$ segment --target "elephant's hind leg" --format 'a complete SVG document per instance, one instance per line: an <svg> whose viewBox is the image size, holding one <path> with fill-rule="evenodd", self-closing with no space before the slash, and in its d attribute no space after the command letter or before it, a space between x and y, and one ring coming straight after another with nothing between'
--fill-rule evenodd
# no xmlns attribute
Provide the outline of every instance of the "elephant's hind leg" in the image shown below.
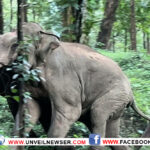
<svg viewBox="0 0 150 150"><path fill-rule="evenodd" d="M125 107L128 102L128 95L123 91L124 90L120 91L120 88L117 88L117 87L105 94L94 102L91 108L91 114L93 129L93 133L98 134L103 138L106 136L106 131L108 132L107 135L107 137L116 137L119 135L119 131L118 126L119 119ZM117 149L114 150L130 150L126 147L113 147ZM104 148L100 146L95 148L97 148L97 150L101 150ZM109 127L107 126L108 122L111 118L112 122L109 123ZM110 131L110 134L108 135L109 132L107 131Z"/></svg>
<svg viewBox="0 0 150 150"><path fill-rule="evenodd" d="M119 134L120 124L120 118L114 120L110 120L107 122L106 133L106 137L111 138L119 138ZM129 150L131 149L127 146L111 146L109 147L113 150Z"/></svg>
<svg viewBox="0 0 150 150"><path fill-rule="evenodd" d="M105 110L102 108L104 107L99 99L98 101L94 101L96 102L92 105L91 110L91 115L92 129L92 133L97 134L99 134L103 139L105 136L106 127L106 123L108 116L108 114L105 108ZM89 150L104 150L104 147L102 146L91 146Z"/></svg>

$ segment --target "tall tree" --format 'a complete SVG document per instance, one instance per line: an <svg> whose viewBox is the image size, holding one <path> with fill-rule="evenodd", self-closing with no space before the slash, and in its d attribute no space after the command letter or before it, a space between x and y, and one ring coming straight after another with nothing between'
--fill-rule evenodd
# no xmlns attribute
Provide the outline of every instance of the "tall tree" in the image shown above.
<svg viewBox="0 0 150 150"><path fill-rule="evenodd" d="M131 9L131 18L130 16L131 24L130 31L131 45L131 50L132 50L136 51L137 47L136 49L136 29L135 14L135 1L133 0L131 0L131 5L130 3L131 7L130 5Z"/></svg>
<svg viewBox="0 0 150 150"><path fill-rule="evenodd" d="M84 44L88 43L88 38L87 37L89 36L87 36L89 33L90 29L88 29L88 34L86 31L86 23L88 11L87 8L87 0L83 0L82 11L82 32L81 41L80 39L81 43L86 43Z"/></svg>
<svg viewBox="0 0 150 150"><path fill-rule="evenodd" d="M147 35L147 52L150 53L150 41L149 32Z"/></svg>
<svg viewBox="0 0 150 150"><path fill-rule="evenodd" d="M28 11L27 7L28 9L27 4L27 0L23 0L23 21L26 22L28 21L27 14L27 9Z"/></svg>
<svg viewBox="0 0 150 150"><path fill-rule="evenodd" d="M76 10L74 7L73 11L75 20L74 19L75 27L74 31L76 36L75 42L78 42L79 44L82 33L82 19L83 15L82 14L83 0L78 0L77 3L78 1L77 5L78 3L78 7Z"/></svg>
<svg viewBox="0 0 150 150"><path fill-rule="evenodd" d="M15 131L18 136L19 134L19 137L24 137L24 130L25 126L24 119L24 114L25 110L24 110L25 108L23 106L24 102L23 98L23 94L24 84L23 80L19 82L19 95L20 99L19 103L18 116L17 114L18 119L18 123L16 123L16 129ZM24 17L23 18L24 12L23 7L24 3L23 2L25 1L21 0L17 0L18 4L17 19L17 28L18 34L17 32L18 38L18 43L19 45L22 40L23 42L23 38L22 25ZM24 148L23 147L19 147L19 150L24 150Z"/></svg>
<svg viewBox="0 0 150 150"><path fill-rule="evenodd" d="M0 34L3 34L3 27L4 23L3 18L3 5L2 0L0 0Z"/></svg>
<svg viewBox="0 0 150 150"><path fill-rule="evenodd" d="M21 41L23 41L23 35L22 30L22 26L24 19L23 15L24 17L23 4L24 0L18 0L18 14L17 12L18 20L17 24L18 34L17 32L18 38L18 43Z"/></svg>
<svg viewBox="0 0 150 150"><path fill-rule="evenodd" d="M143 48L146 49L146 35L144 31L143 32Z"/></svg>
<svg viewBox="0 0 150 150"><path fill-rule="evenodd" d="M82 35L80 41L82 43L89 45L90 37L89 35L92 29L97 22L99 23L100 22L96 20L99 20L99 16L95 14L98 12L100 12L99 8L100 9L101 8L100 3L100 1L98 0L93 1L89 0L83 0L82 9Z"/></svg>
<svg viewBox="0 0 150 150"><path fill-rule="evenodd" d="M73 34L72 31L71 27L72 29L71 25L73 24L72 19L73 17L72 12L72 8L73 7L70 6L66 7L63 11L63 15L62 13L63 19L63 25L64 29L63 33L63 37L62 37L64 41L68 40L66 41L72 41L73 37L72 38Z"/></svg>
<svg viewBox="0 0 150 150"><path fill-rule="evenodd" d="M13 7L12 9L13 0L10 0L10 32L12 30L12 26L13 16Z"/></svg>
<svg viewBox="0 0 150 150"><path fill-rule="evenodd" d="M116 12L119 2L119 0L107 0L106 3L105 8L104 17L100 26L100 31L98 35L97 42L100 42L101 44L102 45L97 45L97 47L100 47L104 49L108 49L106 48L108 47L110 38L113 25L113 24L115 20L115 16Z"/></svg>
<svg viewBox="0 0 150 150"><path fill-rule="evenodd" d="M83 0L74 0L70 2L66 1L61 2L57 5L64 6L66 7L62 9L63 23L64 31L63 34L63 40L65 40L75 42L80 42L80 40L82 32L82 12Z"/></svg>

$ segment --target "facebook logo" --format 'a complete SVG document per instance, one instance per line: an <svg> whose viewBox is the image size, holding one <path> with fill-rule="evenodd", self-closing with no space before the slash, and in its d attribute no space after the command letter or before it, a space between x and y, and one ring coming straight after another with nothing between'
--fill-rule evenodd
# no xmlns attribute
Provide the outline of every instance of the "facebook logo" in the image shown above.
<svg viewBox="0 0 150 150"><path fill-rule="evenodd" d="M92 145L100 145L100 135L96 134L90 134L89 139L89 144Z"/></svg>

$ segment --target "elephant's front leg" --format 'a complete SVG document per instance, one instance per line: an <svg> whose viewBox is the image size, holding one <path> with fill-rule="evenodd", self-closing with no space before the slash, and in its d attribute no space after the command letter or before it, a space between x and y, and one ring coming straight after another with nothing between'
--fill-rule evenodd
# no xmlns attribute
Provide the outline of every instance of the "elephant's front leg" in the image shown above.
<svg viewBox="0 0 150 150"><path fill-rule="evenodd" d="M30 117L28 121L33 125L31 126L26 127L24 131L25 133L29 133L32 129L34 124L35 125L39 119L40 115L40 108L38 104L37 104L35 100L31 99L33 100L28 100L27 104L23 104L21 107L19 104L19 108L15 119L14 136L18 136L20 135L19 132L20 128L22 128L24 124L23 123L24 111L23 113L22 109L23 111L25 106L27 110L27 112ZM11 148L9 149L14 150L24 150L24 146L11 146ZM22 118L22 120L19 119Z"/></svg>
<svg viewBox="0 0 150 150"><path fill-rule="evenodd" d="M20 116L23 116L21 117L23 119L22 117L24 117L25 114L24 113L22 110L26 109L27 111L28 116L30 116L30 118L28 120L32 126L30 125L27 127L26 127L24 132L27 133L29 133L32 129L34 124L35 125L39 119L40 115L40 108L37 102L33 99L32 100L28 100L28 102L27 103L22 105L21 107L20 105L15 119L16 123L15 121L14 136L19 136L19 129L23 127L20 126L23 125L22 122L24 120L21 120L20 121Z"/></svg>
<svg viewBox="0 0 150 150"><path fill-rule="evenodd" d="M61 138L66 137L67 134L72 124L76 121L77 121L80 116L81 112L81 106L76 106L76 107L66 104L67 105L62 105L62 110L61 108L53 107L52 112L52 117L51 124L50 128L48 132L48 137L57 138Z"/></svg>

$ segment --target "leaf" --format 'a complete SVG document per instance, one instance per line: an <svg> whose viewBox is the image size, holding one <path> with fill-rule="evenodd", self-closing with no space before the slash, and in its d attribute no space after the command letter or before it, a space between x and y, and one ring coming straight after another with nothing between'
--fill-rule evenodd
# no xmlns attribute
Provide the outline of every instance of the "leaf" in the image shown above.
<svg viewBox="0 0 150 150"><path fill-rule="evenodd" d="M32 99L31 94L32 93L26 92L24 93L23 94L24 98L27 99Z"/></svg>
<svg viewBox="0 0 150 150"><path fill-rule="evenodd" d="M40 82L40 79L38 77L34 76L33 75L33 79L36 81Z"/></svg>
<svg viewBox="0 0 150 150"><path fill-rule="evenodd" d="M45 78L41 77L40 76L41 81L46 82Z"/></svg>
<svg viewBox="0 0 150 150"><path fill-rule="evenodd" d="M12 94L13 93L17 93L19 91L16 89L11 89Z"/></svg>
<svg viewBox="0 0 150 150"><path fill-rule="evenodd" d="M11 68L6 68L6 71L11 71L13 69Z"/></svg>
<svg viewBox="0 0 150 150"><path fill-rule="evenodd" d="M17 101L18 103L20 101L20 97L18 96L13 96L13 99Z"/></svg>
<svg viewBox="0 0 150 150"><path fill-rule="evenodd" d="M144 132L145 131L139 130L138 129L138 133L143 134Z"/></svg>
<svg viewBox="0 0 150 150"><path fill-rule="evenodd" d="M13 75L12 79L17 79L19 76L19 74L14 74L16 75Z"/></svg>
<svg viewBox="0 0 150 150"><path fill-rule="evenodd" d="M23 64L29 66L27 67L31 67L31 66L27 60L23 59Z"/></svg>

